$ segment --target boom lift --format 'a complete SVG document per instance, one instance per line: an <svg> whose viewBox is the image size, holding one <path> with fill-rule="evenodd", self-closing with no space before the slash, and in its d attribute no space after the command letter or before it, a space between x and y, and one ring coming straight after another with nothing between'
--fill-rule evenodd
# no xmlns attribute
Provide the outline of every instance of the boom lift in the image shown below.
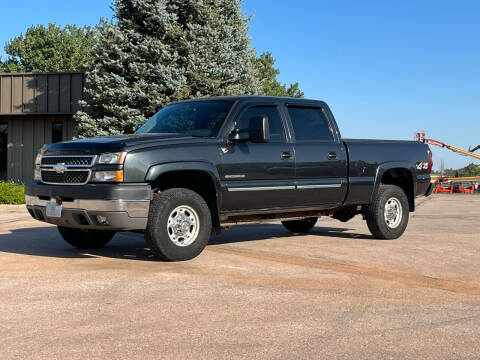
<svg viewBox="0 0 480 360"><path fill-rule="evenodd" d="M457 147L446 144L437 140L431 139L427 139L425 136L425 131L415 133L415 140L431 145L436 146L447 149L465 156L469 156L480 160L480 154L474 153L475 151L480 149L480 145L473 148L469 148L469 150L465 150ZM447 182L451 184L454 182L471 181L480 181L480 176L451 178L446 177L432 176L431 181L438 184L437 185L434 192L442 192L453 193L454 187L453 185L445 188L440 185L441 182ZM474 193L476 188L475 184L473 186L464 188L461 184L459 187L459 191L466 193Z"/></svg>
<svg viewBox="0 0 480 360"><path fill-rule="evenodd" d="M445 148L454 152L459 153L466 156L470 156L476 158L476 159L480 159L480 154L473 153L477 150L480 149L480 145L477 146L472 149L466 150L450 145L444 143L437 140L425 138L425 131L421 131L423 132L419 132L415 133L415 140L418 141L431 145L440 147Z"/></svg>

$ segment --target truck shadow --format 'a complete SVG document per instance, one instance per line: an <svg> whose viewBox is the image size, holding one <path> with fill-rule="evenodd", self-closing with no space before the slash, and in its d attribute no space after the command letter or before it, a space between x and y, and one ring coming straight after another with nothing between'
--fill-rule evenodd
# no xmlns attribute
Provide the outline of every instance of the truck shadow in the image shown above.
<svg viewBox="0 0 480 360"><path fill-rule="evenodd" d="M250 241L257 241L278 238L285 238L299 236L314 236L337 237L337 238L373 240L373 236L355 233L349 233L350 228L324 227L316 227L307 234L294 234L285 229L282 224L275 224L270 223L266 224L252 224L235 226L219 235L211 238L208 245L217 245L231 243Z"/></svg>
<svg viewBox="0 0 480 360"><path fill-rule="evenodd" d="M149 249L145 247L144 239L142 234L128 232L118 233L108 245L101 249L94 249L84 250L74 248L65 243L55 227L51 226L15 229L6 234L0 234L0 252L45 257L72 258L82 258L105 257L134 260L156 261ZM254 224L233 227L229 230L211 238L208 246L212 246L231 243L254 241L262 241L271 239L292 237L300 235L290 233L280 224ZM329 227L316 227L308 234L311 236L353 239L374 240L371 236L346 232L352 229Z"/></svg>

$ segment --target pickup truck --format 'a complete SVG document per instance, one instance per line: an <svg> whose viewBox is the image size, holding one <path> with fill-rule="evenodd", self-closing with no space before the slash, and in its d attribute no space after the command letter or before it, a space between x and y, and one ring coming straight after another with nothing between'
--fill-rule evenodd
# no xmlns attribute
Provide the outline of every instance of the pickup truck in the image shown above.
<svg viewBox="0 0 480 360"><path fill-rule="evenodd" d="M164 107L131 135L82 139L46 145L42 148L35 161L34 180L26 185L26 207L33 218L56 225L63 239L77 248L98 248L109 242L117 231L139 231L144 233L147 245L156 257L170 261L180 261L194 258L205 248L211 235L236 224L279 220L292 233L306 233L314 227L319 216L330 216L343 222L362 214L374 238L395 239L403 234L407 226L409 215L415 208L415 197L431 195L430 175L432 168L432 155L427 145L412 141L360 140L342 139L333 115L325 102L305 99L257 96L237 96L233 97L215 97L174 103Z"/></svg>

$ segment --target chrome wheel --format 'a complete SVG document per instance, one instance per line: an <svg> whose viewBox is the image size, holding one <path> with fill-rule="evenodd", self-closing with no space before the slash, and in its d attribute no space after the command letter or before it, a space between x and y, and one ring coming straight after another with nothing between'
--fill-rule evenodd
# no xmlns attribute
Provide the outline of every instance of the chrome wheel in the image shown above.
<svg viewBox="0 0 480 360"><path fill-rule="evenodd" d="M401 222L403 213L402 206L399 200L394 197L390 197L387 201L385 205L384 214L385 221L388 227L393 229L399 226Z"/></svg>
<svg viewBox="0 0 480 360"><path fill-rule="evenodd" d="M192 208L185 205L181 205L174 209L169 216L167 226L167 231L170 239L176 246L185 247L191 245L196 239L198 235L200 223L198 213Z"/></svg>

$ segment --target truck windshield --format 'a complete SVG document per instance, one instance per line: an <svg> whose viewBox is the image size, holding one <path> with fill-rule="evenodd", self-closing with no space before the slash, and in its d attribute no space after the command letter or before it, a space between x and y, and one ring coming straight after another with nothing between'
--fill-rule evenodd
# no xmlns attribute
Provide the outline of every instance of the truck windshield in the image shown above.
<svg viewBox="0 0 480 360"><path fill-rule="evenodd" d="M137 133L182 133L200 137L216 137L225 119L233 104L233 101L221 100L204 100L202 101L195 101L172 104L165 107L154 115L142 126L137 131Z"/></svg>

